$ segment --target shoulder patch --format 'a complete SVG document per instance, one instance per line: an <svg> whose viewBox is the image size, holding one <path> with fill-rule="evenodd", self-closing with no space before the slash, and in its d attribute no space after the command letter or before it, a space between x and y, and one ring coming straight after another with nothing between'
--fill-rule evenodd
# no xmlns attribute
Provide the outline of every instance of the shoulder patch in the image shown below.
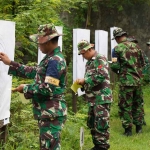
<svg viewBox="0 0 150 150"><path fill-rule="evenodd" d="M101 69L102 67L102 65L99 65L98 68Z"/></svg>

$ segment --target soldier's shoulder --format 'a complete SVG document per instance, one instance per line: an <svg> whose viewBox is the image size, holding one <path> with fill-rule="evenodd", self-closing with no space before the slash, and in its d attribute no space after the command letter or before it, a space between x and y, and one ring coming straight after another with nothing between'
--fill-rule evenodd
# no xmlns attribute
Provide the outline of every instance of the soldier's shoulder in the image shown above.
<svg viewBox="0 0 150 150"><path fill-rule="evenodd" d="M51 57L50 59L60 61L64 60L64 57L62 53L58 53L52 56Z"/></svg>
<svg viewBox="0 0 150 150"><path fill-rule="evenodd" d="M114 48L116 52L117 51L121 51L127 49L131 48L130 47L134 48L137 47L137 44L136 44L132 42L127 41L120 43Z"/></svg>
<svg viewBox="0 0 150 150"><path fill-rule="evenodd" d="M102 63L107 62L107 58L104 56L106 55L98 54L96 58L97 61L100 62L104 62Z"/></svg>

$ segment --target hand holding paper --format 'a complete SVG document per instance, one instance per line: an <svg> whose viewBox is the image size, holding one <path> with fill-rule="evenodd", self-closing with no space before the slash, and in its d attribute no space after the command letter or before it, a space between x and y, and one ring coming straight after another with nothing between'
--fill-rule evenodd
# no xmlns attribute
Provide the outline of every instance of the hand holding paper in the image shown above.
<svg viewBox="0 0 150 150"><path fill-rule="evenodd" d="M80 89L82 87L82 85L80 85L76 82L74 82L71 87L72 90L76 93L77 93L79 87Z"/></svg>

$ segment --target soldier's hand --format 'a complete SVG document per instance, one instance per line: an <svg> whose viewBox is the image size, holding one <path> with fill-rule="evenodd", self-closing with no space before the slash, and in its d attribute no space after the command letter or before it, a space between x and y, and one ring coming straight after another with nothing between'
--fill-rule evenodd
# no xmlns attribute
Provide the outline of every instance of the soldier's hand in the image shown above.
<svg viewBox="0 0 150 150"><path fill-rule="evenodd" d="M18 92L23 93L23 89L26 84L21 84L16 88L12 89L12 92Z"/></svg>
<svg viewBox="0 0 150 150"><path fill-rule="evenodd" d="M78 79L74 82L77 82L77 84L82 85L86 84L85 83L85 79L84 78L82 79Z"/></svg>
<svg viewBox="0 0 150 150"><path fill-rule="evenodd" d="M3 61L4 64L9 65L10 65L11 61L7 55L5 53L1 52L0 53L0 61Z"/></svg>

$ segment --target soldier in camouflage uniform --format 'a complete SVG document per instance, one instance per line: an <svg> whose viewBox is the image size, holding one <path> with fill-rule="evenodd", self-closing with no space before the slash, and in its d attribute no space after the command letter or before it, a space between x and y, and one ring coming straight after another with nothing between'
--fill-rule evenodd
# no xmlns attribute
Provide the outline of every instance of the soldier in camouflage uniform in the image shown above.
<svg viewBox="0 0 150 150"><path fill-rule="evenodd" d="M144 55L146 66L144 67L143 74L144 74L146 83L149 82L150 82L150 65L148 57L145 55L147 54ZM149 50L150 50L150 40L145 44L147 45Z"/></svg>
<svg viewBox="0 0 150 150"><path fill-rule="evenodd" d="M9 65L9 74L16 76L20 76L21 77L34 79L33 83L28 85L22 84L13 91L17 91L23 93L26 99L32 99L33 106L33 110L34 118L38 120L38 124L40 132L40 150L60 150L60 133L64 124L66 120L67 111L66 104L64 97L65 84L66 70L66 62L58 46L58 39L59 35L53 24L47 24L45 25L40 25L38 29L38 34L30 36L31 40L37 43L42 53L46 54L43 59L37 67L37 68L33 67L25 66L16 62L12 61L8 58L6 54L0 52L0 59L7 65Z"/></svg>
<svg viewBox="0 0 150 150"><path fill-rule="evenodd" d="M144 56L144 59L146 64L142 72L143 72L143 76L144 74L148 74L148 70L150 66L148 58L143 50L143 56ZM136 40L134 36L131 36L127 38L128 41L133 42L137 44L138 43L138 40L137 39ZM148 42L147 42L148 43ZM147 45L148 45L148 44Z"/></svg>
<svg viewBox="0 0 150 150"><path fill-rule="evenodd" d="M148 58L145 53L146 52L142 51L143 52L144 60L146 64L147 65L143 67L143 71L142 72L144 76L148 75L149 73L148 74L149 63ZM138 42L137 38L136 40L134 36L131 36L127 38L128 41L133 42L137 44ZM146 122L144 118L145 114L144 111L144 107L143 108L143 125L146 125ZM142 104L144 105L144 103ZM143 76L143 78L144 78L144 77ZM146 81L147 81L147 80L146 79Z"/></svg>
<svg viewBox="0 0 150 150"><path fill-rule="evenodd" d="M127 136L131 136L132 134L132 124L136 125L136 133L140 133L142 132L143 118L143 97L141 85L142 74L142 70L145 64L143 53L139 46L136 44L132 42L127 41L127 33L120 28L118 28L113 31L114 38L118 44L114 49L114 53L116 58L115 61L112 62L111 67L112 71L113 71L118 74L120 83L119 86L120 87L119 94L119 104L118 102L119 108L119 115L122 122L122 125L125 130L124 134Z"/></svg>
<svg viewBox="0 0 150 150"><path fill-rule="evenodd" d="M96 145L90 150L105 150L109 149L110 145L109 144L109 120L110 114L109 116L111 101L112 103L112 92L110 88L110 79L108 69L108 63L106 58L102 55L97 53L93 48L94 44L90 44L87 40L83 40L78 43L78 48L79 52L83 57L84 58L88 60L86 64L86 69L84 77L84 79L77 79L76 82L81 85L82 85L85 91L86 95L86 99L88 102L89 109L88 114L87 125L91 130L92 137L94 145Z"/></svg>

